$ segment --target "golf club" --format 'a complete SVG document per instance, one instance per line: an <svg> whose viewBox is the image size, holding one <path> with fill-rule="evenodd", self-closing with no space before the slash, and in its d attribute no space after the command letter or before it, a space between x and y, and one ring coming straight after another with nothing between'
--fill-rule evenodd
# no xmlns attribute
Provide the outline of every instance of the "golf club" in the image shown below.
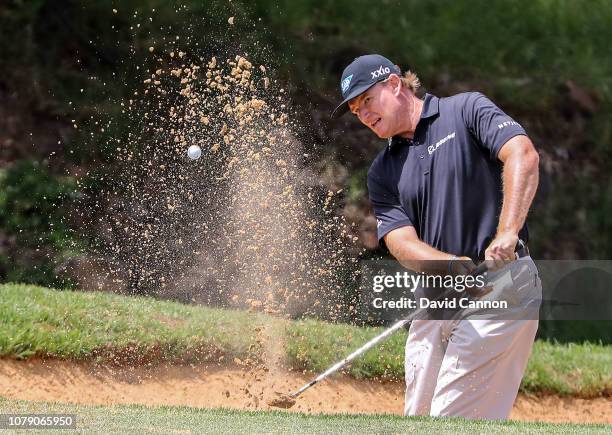
<svg viewBox="0 0 612 435"><path fill-rule="evenodd" d="M406 318L399 321L394 324L389 328L362 346L340 361L334 364L311 381L294 392L287 395L280 393L276 393L277 397L267 403L268 405L283 408L291 408L295 403L295 399L305 391L346 365L361 355L405 326L405 325L414 320L427 310L427 308L421 308L416 310ZM485 273L488 270L487 263L483 262L469 274L475 276ZM441 299L449 294L454 289L450 289L442 294L435 300Z"/></svg>

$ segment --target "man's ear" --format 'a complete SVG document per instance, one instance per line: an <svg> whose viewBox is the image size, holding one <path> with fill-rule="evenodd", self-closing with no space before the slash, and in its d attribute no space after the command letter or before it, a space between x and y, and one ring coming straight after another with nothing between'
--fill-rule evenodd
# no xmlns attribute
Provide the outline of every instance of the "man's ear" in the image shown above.
<svg viewBox="0 0 612 435"><path fill-rule="evenodd" d="M396 97L400 95L401 91L402 84L401 79L397 74L391 74L387 79L392 88L393 94Z"/></svg>

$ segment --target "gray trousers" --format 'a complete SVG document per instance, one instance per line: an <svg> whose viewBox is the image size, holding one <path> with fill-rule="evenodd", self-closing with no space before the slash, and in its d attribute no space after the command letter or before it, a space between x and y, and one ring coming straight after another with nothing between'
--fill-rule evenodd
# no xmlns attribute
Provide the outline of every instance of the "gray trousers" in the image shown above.
<svg viewBox="0 0 612 435"><path fill-rule="evenodd" d="M524 257L495 272L489 272L488 283L494 290L483 299L499 297L501 293L517 302L511 317L506 315L501 318L463 318L452 320L417 320L412 322L405 349L405 371L406 389L404 414L409 415L454 416L476 419L507 419L514 403L532 347L538 326L537 316L531 303L529 313L525 312L525 305L518 302L536 302L538 309L542 291L541 284L534 261L529 257Z"/></svg>

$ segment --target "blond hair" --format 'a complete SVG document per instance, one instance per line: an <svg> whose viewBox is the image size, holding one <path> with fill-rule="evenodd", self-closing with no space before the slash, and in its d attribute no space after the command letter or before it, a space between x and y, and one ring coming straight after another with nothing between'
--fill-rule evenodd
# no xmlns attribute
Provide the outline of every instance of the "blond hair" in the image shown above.
<svg viewBox="0 0 612 435"><path fill-rule="evenodd" d="M408 70L401 79L402 83L415 94L417 90L420 86L420 81L417 75L411 71L409 70Z"/></svg>

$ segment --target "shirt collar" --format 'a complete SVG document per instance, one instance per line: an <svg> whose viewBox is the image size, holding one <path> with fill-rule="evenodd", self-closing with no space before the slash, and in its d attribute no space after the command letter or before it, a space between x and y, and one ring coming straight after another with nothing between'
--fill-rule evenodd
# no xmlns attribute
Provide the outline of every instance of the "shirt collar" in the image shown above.
<svg viewBox="0 0 612 435"><path fill-rule="evenodd" d="M439 98L433 95L426 93L423 100L423 105L420 120L433 117L439 114ZM399 136L394 136L388 139L388 145L390 149L397 143L405 143L412 144L411 140L403 138Z"/></svg>
<svg viewBox="0 0 612 435"><path fill-rule="evenodd" d="M426 93L424 99L422 111L420 118L421 119L432 117L439 114L439 98L433 95Z"/></svg>

